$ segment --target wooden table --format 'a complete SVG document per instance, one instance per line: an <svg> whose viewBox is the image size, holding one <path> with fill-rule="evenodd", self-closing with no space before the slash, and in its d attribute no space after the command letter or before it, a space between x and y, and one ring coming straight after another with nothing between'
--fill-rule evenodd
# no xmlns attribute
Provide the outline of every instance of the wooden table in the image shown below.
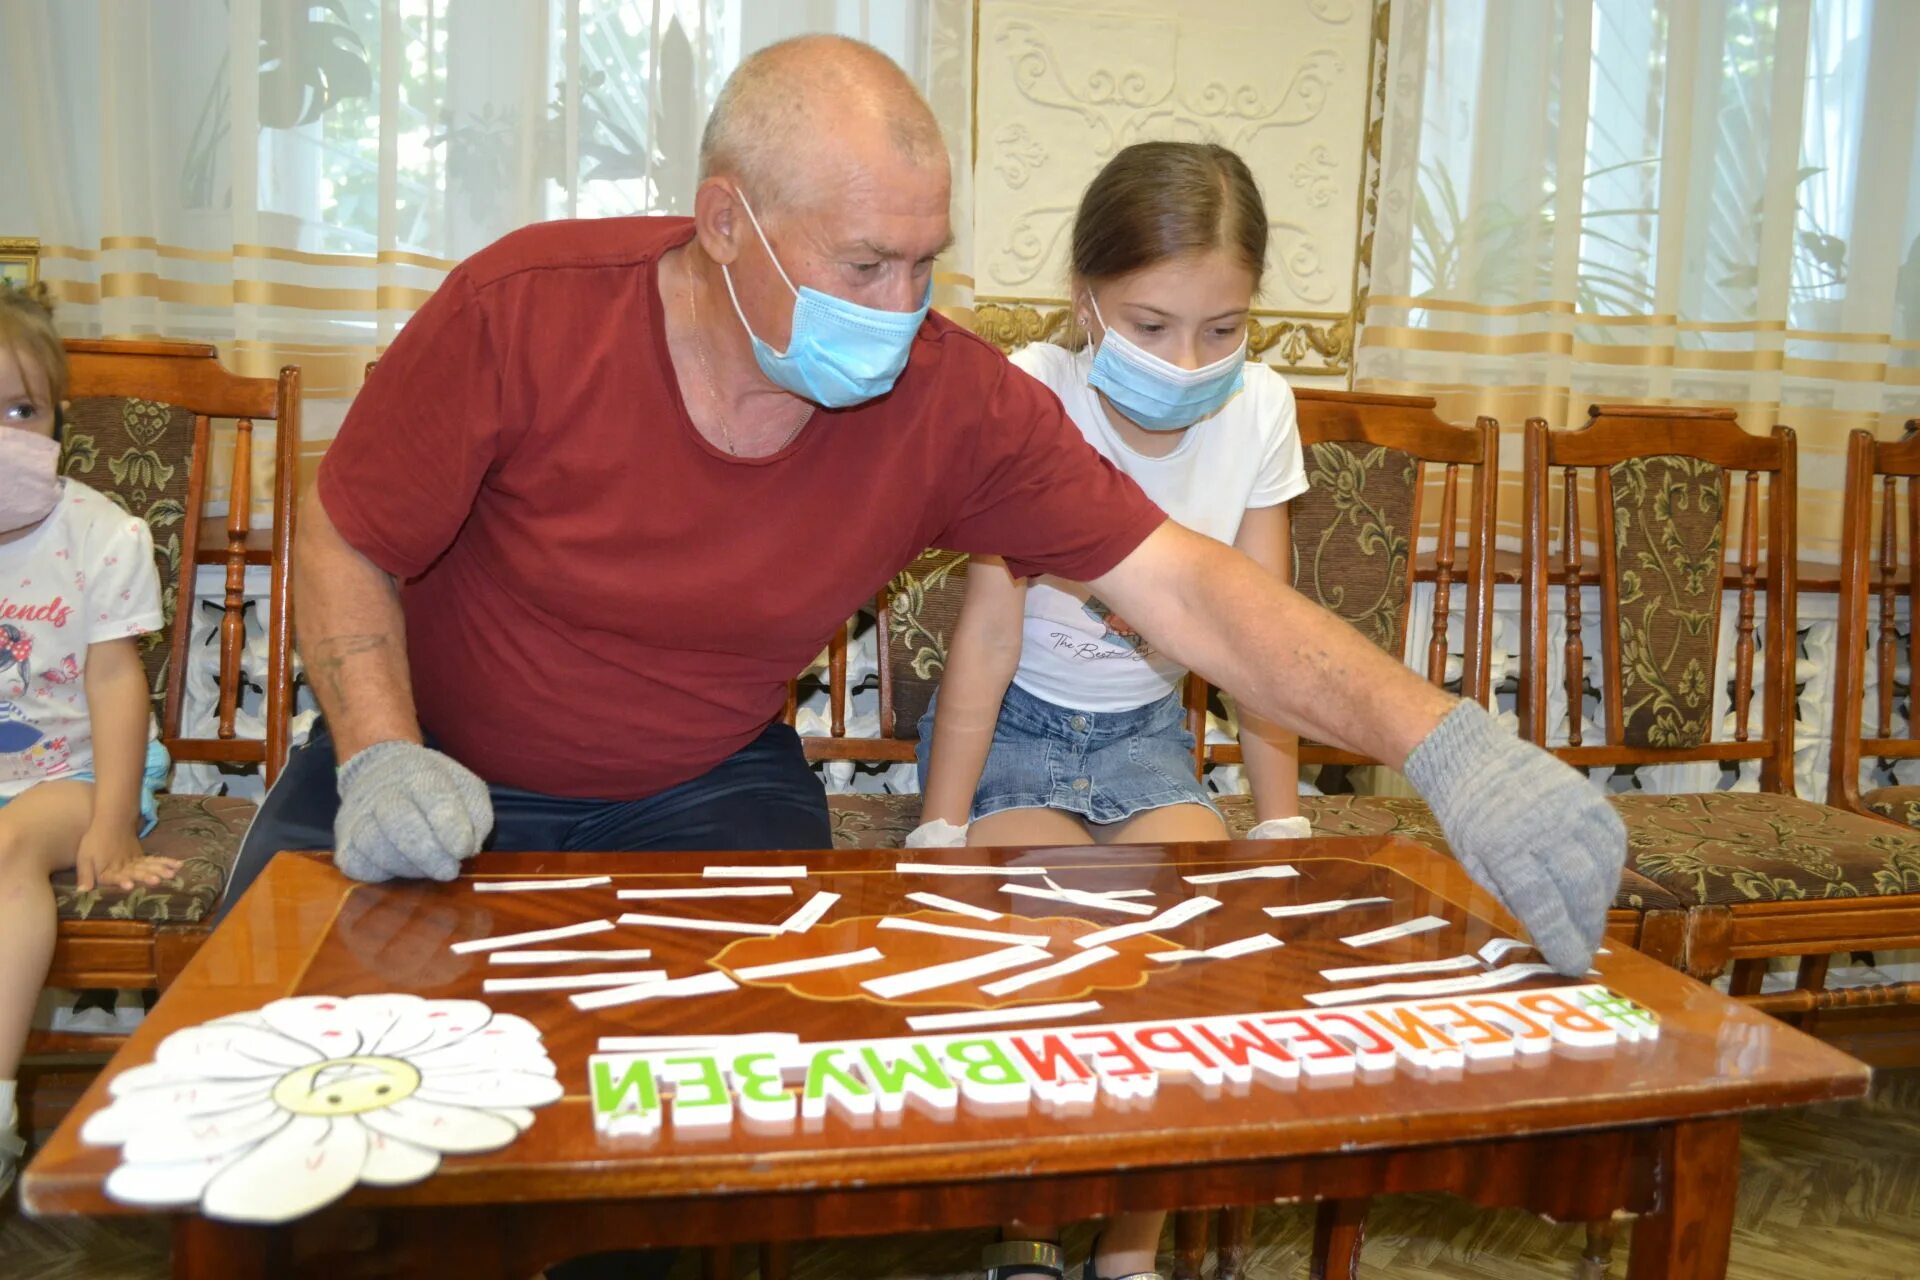
<svg viewBox="0 0 1920 1280"><path fill-rule="evenodd" d="M1658 1039L1584 1054L1556 1051L1434 1075L1412 1071L1216 1091L1174 1081L1127 1107L1104 1100L1083 1114L985 1114L966 1106L944 1122L913 1110L857 1127L836 1116L767 1134L740 1124L695 1138L669 1125L645 1138L599 1136L587 1094L587 1061L601 1035L786 1030L810 1042L907 1035L907 1015L966 1007L947 990L887 1005L865 996L852 969L722 994L578 1012L561 993L487 995L487 1003L535 1022L569 1092L512 1145L489 1155L447 1158L438 1174L408 1188L359 1190L294 1227L242 1227L176 1214L175 1275L229 1279L356 1273L341 1252L376 1241L383 1274L526 1278L560 1257L622 1247L722 1245L993 1225L1017 1217L1068 1222L1117 1210L1322 1200L1324 1226L1336 1244L1353 1217L1337 1207L1374 1194L1445 1190L1487 1206L1520 1206L1567 1222L1633 1211L1631 1277L1721 1277L1729 1253L1741 1113L1864 1095L1870 1073L1852 1059L1615 944L1594 979L1660 1015ZM999 877L898 876L899 861L1044 865L1068 888L1155 890L1157 908L1205 892L1224 905L1145 947L1203 947L1271 930L1286 947L1239 959L1147 964L1141 950L1002 1001L1098 999L1082 1024L1304 1008L1322 967L1455 956L1516 931L1508 916L1449 860L1392 838L1072 850L481 856L455 884L358 885L317 856L281 855L196 958L23 1176L23 1204L31 1214L125 1214L101 1189L120 1153L78 1141L116 1072L148 1061L166 1033L292 994L412 993L479 998L483 977L564 971L565 966L491 966L485 954L453 955L451 943L634 911L778 922L819 889L842 895L820 927L774 941L633 925L553 947L647 946L674 976L702 971L724 948L786 946L794 956L873 944L920 965L994 949L992 943L876 929L879 916L925 910L903 896L921 890L1008 912L999 923L947 918L976 928L1083 933L1132 917L1001 893ZM706 864L800 864L813 868L791 897L615 903L613 888L693 887ZM539 893L475 893L471 879L608 873L613 887ZM1432 913L1447 927L1355 952L1338 937ZM1261 906L1381 894L1392 903L1318 916L1271 920ZM1264 866L1282 854L1300 876L1193 887L1181 875ZM958 994L978 1008L996 1005L975 988Z"/></svg>

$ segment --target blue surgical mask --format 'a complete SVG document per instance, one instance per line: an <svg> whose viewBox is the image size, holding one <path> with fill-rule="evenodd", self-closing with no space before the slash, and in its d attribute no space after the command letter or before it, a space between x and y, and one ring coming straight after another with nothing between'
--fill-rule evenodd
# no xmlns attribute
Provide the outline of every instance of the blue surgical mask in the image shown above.
<svg viewBox="0 0 1920 1280"><path fill-rule="evenodd" d="M1242 387L1246 357L1246 338L1231 356L1189 371L1144 350L1106 324L1096 300L1088 297L1105 333L1092 362L1088 385L1105 394L1114 407L1139 426L1152 431L1180 430L1219 410Z"/></svg>
<svg viewBox="0 0 1920 1280"><path fill-rule="evenodd" d="M871 400L889 392L908 361L912 341L930 308L931 286L916 312L896 312L866 307L807 287L796 288L775 255L743 193L740 202L764 248L795 298L788 349L782 354L754 334L742 311L727 267L722 267L735 310L749 335L758 367L772 382L797 396L827 408L843 408Z"/></svg>

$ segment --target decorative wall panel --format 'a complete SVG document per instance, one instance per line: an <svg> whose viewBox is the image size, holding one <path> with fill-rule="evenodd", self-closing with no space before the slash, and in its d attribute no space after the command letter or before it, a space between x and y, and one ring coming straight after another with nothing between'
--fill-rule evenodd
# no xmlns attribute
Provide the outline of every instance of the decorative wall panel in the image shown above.
<svg viewBox="0 0 1920 1280"><path fill-rule="evenodd" d="M974 226L975 327L1002 346L1056 337L1065 326L1069 235L1074 209L1087 183L1113 154L1133 142L1162 139L1205 140L1232 147L1246 159L1262 185L1270 221L1269 259L1253 340L1255 350L1284 372L1345 378L1351 365L1357 293L1364 288L1377 157L1376 107L1386 11L1367 0L1105 0L1085 4L981 0L978 12Z"/></svg>

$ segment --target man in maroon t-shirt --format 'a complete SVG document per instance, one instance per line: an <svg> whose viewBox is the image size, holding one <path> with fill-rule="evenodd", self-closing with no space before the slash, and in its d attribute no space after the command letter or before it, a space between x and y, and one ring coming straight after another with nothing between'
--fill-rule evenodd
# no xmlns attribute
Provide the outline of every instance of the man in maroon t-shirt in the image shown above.
<svg viewBox="0 0 1920 1280"><path fill-rule="evenodd" d="M1579 972L1596 945L1625 851L1619 820L1581 777L1496 728L1484 710L1446 695L1230 548L1176 526L1084 441L1051 394L963 329L926 312L933 261L949 241L947 158L931 114L900 70L865 45L817 36L762 50L730 78L707 125L694 217L550 223L517 232L463 263L410 322L373 373L324 461L301 524L294 582L300 646L326 721L271 791L234 874L239 889L275 849L331 846L342 870L365 879L452 877L476 850L823 848L831 845L823 793L781 715L787 682L878 587L928 545L1002 555L1015 573L1083 580L1160 648L1229 690L1256 714L1401 767L1430 800L1463 864L1515 910L1554 965Z"/></svg>

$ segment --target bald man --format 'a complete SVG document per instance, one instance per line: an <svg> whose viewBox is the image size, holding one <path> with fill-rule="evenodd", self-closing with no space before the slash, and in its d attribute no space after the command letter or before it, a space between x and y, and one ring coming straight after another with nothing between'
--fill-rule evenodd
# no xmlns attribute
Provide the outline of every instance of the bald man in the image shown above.
<svg viewBox="0 0 1920 1280"><path fill-rule="evenodd" d="M1052 395L963 328L927 313L933 262L949 241L949 164L931 113L901 71L866 45L816 36L772 47L744 62L722 91L706 130L694 217L546 223L514 233L463 263L410 322L360 392L302 513L294 584L300 646L325 719L270 793L234 875L241 888L274 849L332 847L341 869L362 879L452 878L475 851L830 848L825 796L781 714L787 682L879 587L929 545L1002 556L1015 573L1082 580L1164 651L1223 686L1254 713L1401 768L1431 802L1464 866L1512 908L1557 969L1580 973L1596 947L1625 853L1620 821L1582 777L1495 727L1485 711L1436 689L1232 549L1175 525L1085 443Z"/></svg>

